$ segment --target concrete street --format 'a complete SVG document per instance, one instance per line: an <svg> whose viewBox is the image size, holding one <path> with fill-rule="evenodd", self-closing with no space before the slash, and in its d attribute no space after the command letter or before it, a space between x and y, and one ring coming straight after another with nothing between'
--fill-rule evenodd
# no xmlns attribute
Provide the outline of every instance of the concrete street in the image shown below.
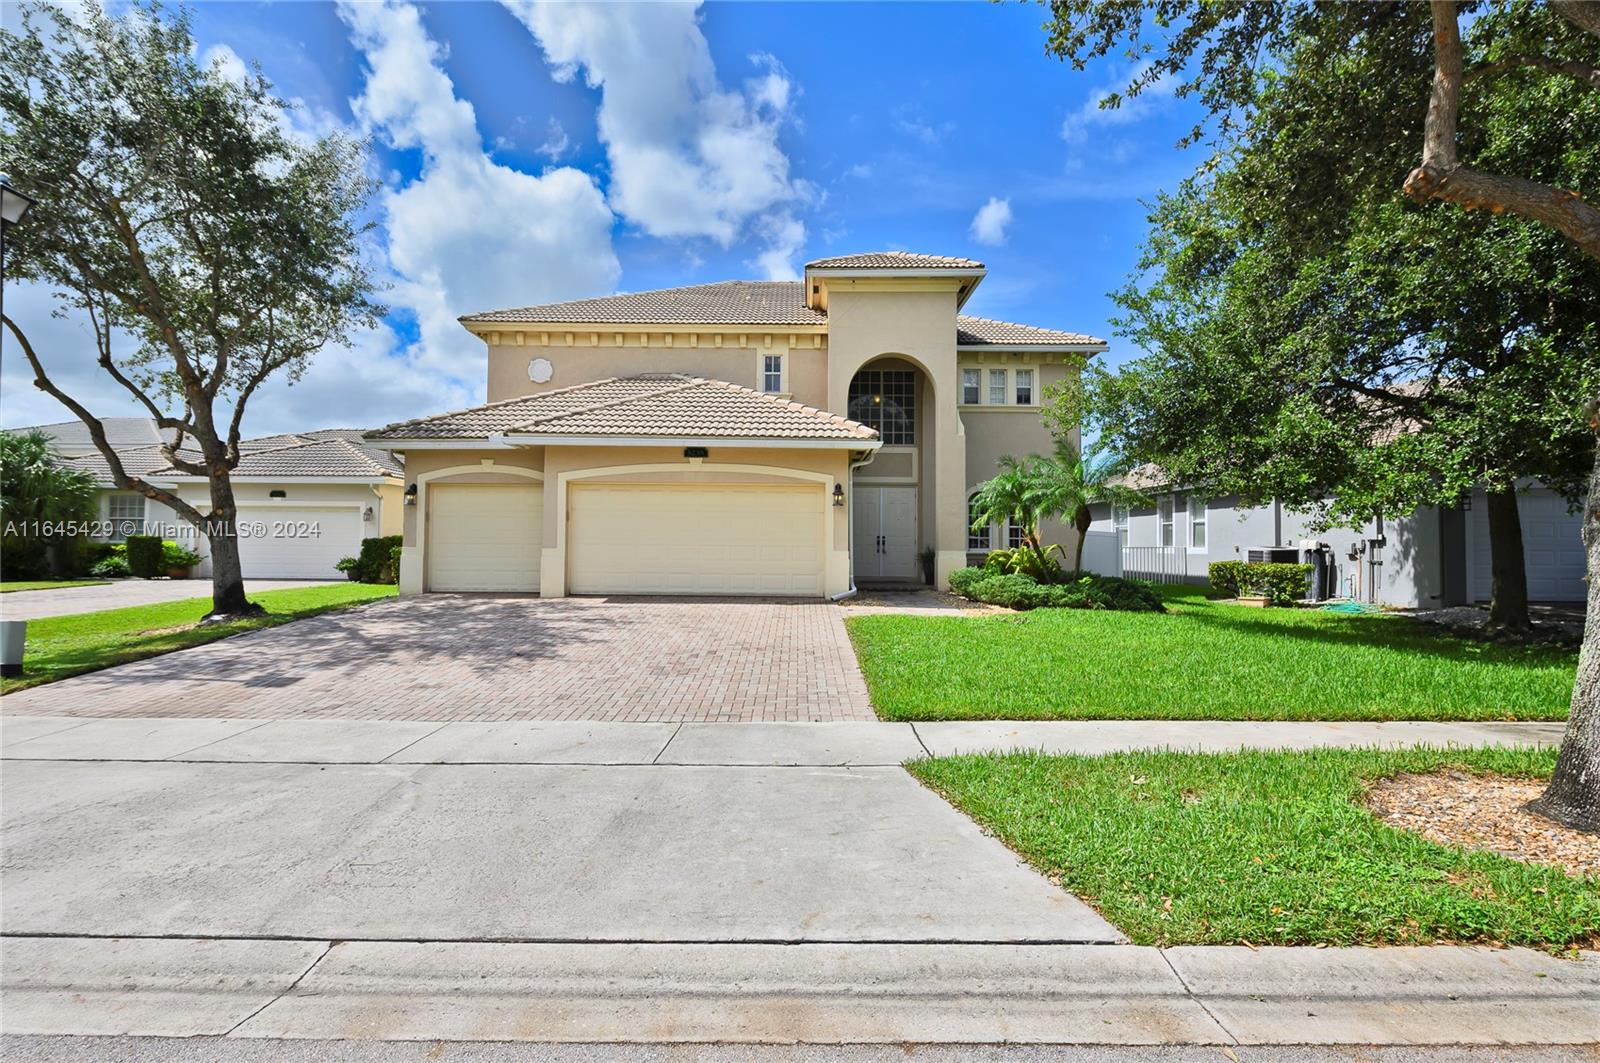
<svg viewBox="0 0 1600 1063"><path fill-rule="evenodd" d="M1195 745L1551 741L1558 729L1521 725L1141 725L641 724L533 721L462 723L349 720L6 718L0 719L0 827L5 843L0 894L0 1026L7 1058L71 1058L75 1035L134 1038L101 1042L125 1059L189 1058L164 1037L225 1038L211 1059L257 1059L235 1044L359 1040L485 1042L1253 1045L1258 1044L1581 1044L1600 1041L1600 955L1575 961L1523 950L1135 948L1088 906L1045 880L898 767L931 750L1027 746L1102 749L1110 743Z"/></svg>

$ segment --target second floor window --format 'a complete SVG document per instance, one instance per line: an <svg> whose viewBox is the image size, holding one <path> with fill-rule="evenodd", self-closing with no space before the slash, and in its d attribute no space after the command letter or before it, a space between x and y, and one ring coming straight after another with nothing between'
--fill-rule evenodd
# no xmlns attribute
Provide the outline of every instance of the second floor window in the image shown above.
<svg viewBox="0 0 1600 1063"><path fill-rule="evenodd" d="M1033 374L1031 370L1020 369L1015 371L1014 377L1015 387L1015 401L1017 405L1031 405L1033 401Z"/></svg>
<svg viewBox="0 0 1600 1063"><path fill-rule="evenodd" d="M977 369L963 369L961 373L962 389L962 403L968 405L975 405L981 403L981 371Z"/></svg>
<svg viewBox="0 0 1600 1063"><path fill-rule="evenodd" d="M1159 545L1163 547L1170 547L1175 545L1174 529L1174 511L1173 498L1170 494L1157 500L1157 508L1159 531Z"/></svg>
<svg viewBox="0 0 1600 1063"><path fill-rule="evenodd" d="M762 390L767 393L780 393L784 392L783 381L783 359L781 355L769 355L763 356Z"/></svg>
<svg viewBox="0 0 1600 1063"><path fill-rule="evenodd" d="M848 398L848 417L879 431L883 444L891 446L910 446L916 444L916 404L915 373L911 371L883 370L861 370L851 381Z"/></svg>
<svg viewBox="0 0 1600 1063"><path fill-rule="evenodd" d="M1003 405L1007 403L1007 374L1005 370L989 370L989 403L995 405Z"/></svg>

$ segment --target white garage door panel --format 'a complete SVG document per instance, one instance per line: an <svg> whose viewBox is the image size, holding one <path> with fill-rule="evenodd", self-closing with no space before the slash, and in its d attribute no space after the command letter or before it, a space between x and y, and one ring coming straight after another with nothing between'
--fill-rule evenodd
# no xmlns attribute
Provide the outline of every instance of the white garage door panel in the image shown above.
<svg viewBox="0 0 1600 1063"><path fill-rule="evenodd" d="M430 561L429 589L436 591L490 591L531 592L539 589L539 566L542 543L543 484L517 485L446 485L431 487L428 493L429 526L427 548Z"/></svg>
<svg viewBox="0 0 1600 1063"><path fill-rule="evenodd" d="M1535 601L1582 601L1586 594L1584 552L1580 536L1581 515L1569 513L1565 501L1548 489L1537 488L1517 495L1522 528L1529 599ZM1469 542L1471 553L1474 598L1487 601L1491 593L1491 560L1486 501L1481 491L1474 496L1470 515Z"/></svg>
<svg viewBox="0 0 1600 1063"><path fill-rule="evenodd" d="M773 488L738 486L575 485L570 489L568 543L571 591L580 594L718 594L792 596L823 595L823 493L820 487Z"/></svg>
<svg viewBox="0 0 1600 1063"><path fill-rule="evenodd" d="M334 566L341 558L358 556L364 528L360 507L309 507L301 508L243 505L238 510L242 533L245 528L264 533L240 536L241 567L245 578L268 579L338 579L343 577Z"/></svg>

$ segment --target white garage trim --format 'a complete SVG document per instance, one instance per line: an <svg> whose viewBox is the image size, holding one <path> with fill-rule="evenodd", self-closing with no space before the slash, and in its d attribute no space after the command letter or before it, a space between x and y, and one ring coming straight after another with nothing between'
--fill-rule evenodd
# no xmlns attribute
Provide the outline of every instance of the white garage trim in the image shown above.
<svg viewBox="0 0 1600 1063"><path fill-rule="evenodd" d="M629 474L703 472L737 473L810 482L820 485L823 531L824 583L825 593L827 564L834 551L834 523L831 512L831 497L836 478L830 474L775 466L706 462L690 465L682 461L598 467L562 472L557 475L557 531L555 543L544 547L541 571L541 595L562 597L566 592L567 568L567 527L569 515L569 484L576 481ZM696 483L692 481L677 481L684 486L721 487L739 487L738 483Z"/></svg>
<svg viewBox="0 0 1600 1063"><path fill-rule="evenodd" d="M525 477L542 483L545 479L543 471L512 465L500 465L488 458L469 465L453 466L435 470L417 475L413 481L417 487L417 495L415 525L415 546L402 548L403 562L408 551L414 551L413 556L418 559L426 559L426 537L428 505L428 483L433 480L454 475L491 473ZM419 566L416 590L422 590L421 572Z"/></svg>

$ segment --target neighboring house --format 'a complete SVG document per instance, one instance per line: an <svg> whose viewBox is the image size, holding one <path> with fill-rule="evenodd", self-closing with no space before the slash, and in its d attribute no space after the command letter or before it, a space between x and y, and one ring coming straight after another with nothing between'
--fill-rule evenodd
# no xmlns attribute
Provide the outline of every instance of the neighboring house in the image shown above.
<svg viewBox="0 0 1600 1063"><path fill-rule="evenodd" d="M460 321L487 344L487 405L389 426L367 440L405 455L408 484L400 591L536 591L544 596L595 593L840 595L857 583L917 583L923 549L934 553L938 581L1009 532L1002 528L974 538L968 530L969 498L1003 454L1048 453L1052 441L1038 413L1044 391L1106 345L1092 336L962 316L959 312L985 275L983 264L965 259L892 252L815 260L799 282L725 282L474 314Z"/></svg>
<svg viewBox="0 0 1600 1063"><path fill-rule="evenodd" d="M242 440L240 462L231 477L238 509L242 568L246 578L340 578L334 565L340 558L357 555L362 537L400 534L404 467L385 449L364 443L362 429L331 429ZM210 575L209 542L173 510L138 493L116 488L107 465L79 421L16 431L41 431L52 437L52 447L71 464L91 472L101 486L98 515L107 539L118 541L140 531L180 541L203 556L197 575ZM206 479L174 471L160 452L161 436L147 418L109 418L102 421L126 471L172 491L204 513L210 506Z"/></svg>
<svg viewBox="0 0 1600 1063"><path fill-rule="evenodd" d="M1326 588L1332 595L1405 608L1432 608L1488 601L1491 594L1489 538L1484 492L1477 491L1461 507L1445 509L1431 507L1357 527L1311 531L1309 514L1291 511L1278 502L1242 508L1235 497L1208 498L1201 492L1164 485L1146 468L1135 485L1156 503L1147 509L1094 505L1089 569L1174 582L1205 583L1209 562L1250 559L1252 551L1277 549L1272 559L1309 560L1318 553L1329 570ZM1580 537L1581 515L1569 512L1566 501L1549 489L1529 482L1518 496L1530 601L1577 602L1586 597L1584 552Z"/></svg>

